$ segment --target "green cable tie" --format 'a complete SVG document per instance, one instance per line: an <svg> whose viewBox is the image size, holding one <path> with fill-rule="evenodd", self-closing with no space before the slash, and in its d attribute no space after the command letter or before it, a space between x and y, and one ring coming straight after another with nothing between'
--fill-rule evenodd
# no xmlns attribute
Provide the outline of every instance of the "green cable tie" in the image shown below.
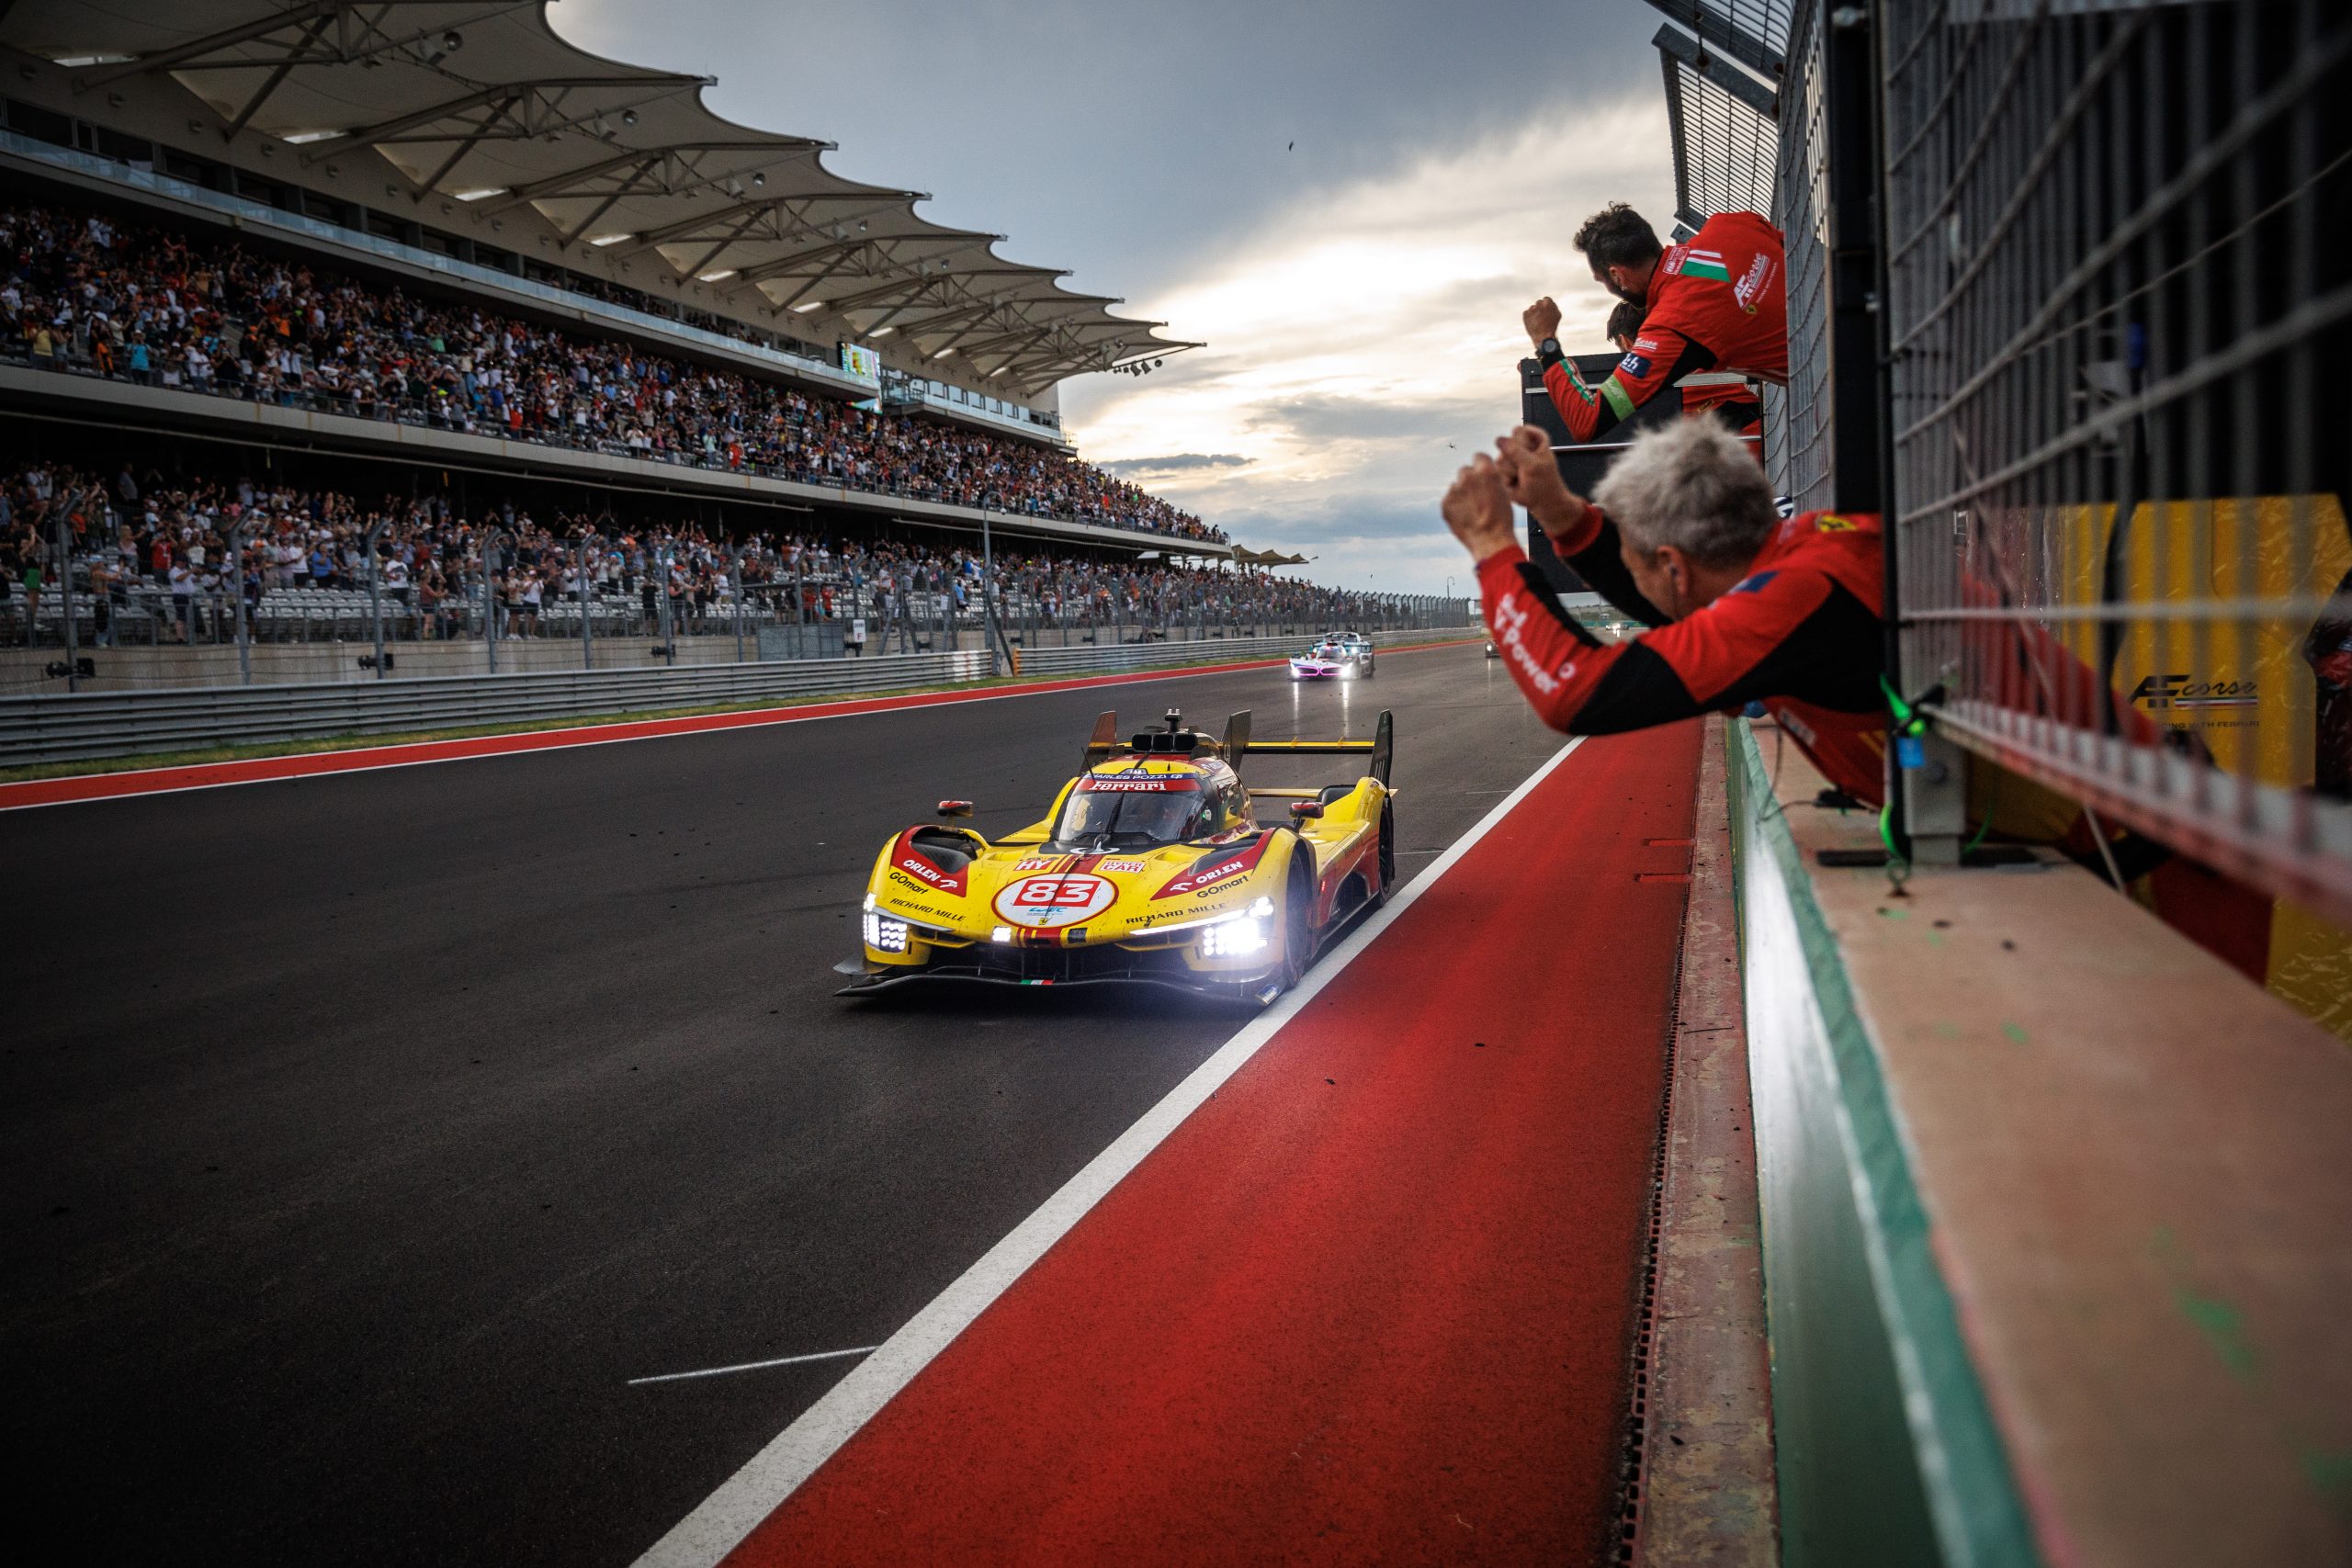
<svg viewBox="0 0 2352 1568"><path fill-rule="evenodd" d="M1905 700L1883 673L1878 681L1894 718L1897 733L1913 738L1922 737L1926 731L1926 720Z"/></svg>

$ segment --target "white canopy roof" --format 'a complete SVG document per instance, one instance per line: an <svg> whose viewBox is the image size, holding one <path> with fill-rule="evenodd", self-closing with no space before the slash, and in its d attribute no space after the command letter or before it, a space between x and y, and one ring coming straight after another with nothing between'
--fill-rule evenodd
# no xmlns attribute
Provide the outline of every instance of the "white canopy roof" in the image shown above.
<svg viewBox="0 0 2352 1568"><path fill-rule="evenodd" d="M927 194L861 185L830 174L820 157L833 143L741 128L709 111L701 94L715 80L605 62L558 38L539 0L25 0L4 10L0 40L72 68L84 93L128 76L167 73L220 117L230 138L248 130L297 145L302 165L372 147L416 197L436 193L491 213L534 208L563 241L660 261L715 290L722 310L780 328L830 317L847 336L898 335L896 359L910 367L952 356L966 373L1032 392L1062 378L1198 345L1155 337L1152 323L1111 316L1116 299L1064 291L1059 271L1012 263L994 253L1000 236L935 226L913 211Z"/></svg>

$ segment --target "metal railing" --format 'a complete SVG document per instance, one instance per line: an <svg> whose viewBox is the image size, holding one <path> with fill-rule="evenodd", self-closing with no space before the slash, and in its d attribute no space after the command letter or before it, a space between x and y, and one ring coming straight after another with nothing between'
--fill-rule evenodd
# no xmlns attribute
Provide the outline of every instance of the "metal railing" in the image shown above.
<svg viewBox="0 0 2352 1568"><path fill-rule="evenodd" d="M2277 892L2352 918L2352 398L2343 383L2352 319L2352 13L2332 0L2091 6L2041 0L1881 0L1878 55L1893 465L1888 512L1898 577L1900 685L1960 742L2092 804L2097 810Z"/></svg>
<svg viewBox="0 0 2352 1568"><path fill-rule="evenodd" d="M774 699L861 694L981 681L1007 671L991 648L967 650L618 671L573 671L382 681L0 696L0 767L334 737L481 727L583 716L649 712ZM1019 669L1024 676L1107 673L1197 663L1272 660L1301 649L1297 637L1236 638L1044 648L1022 651ZM1439 633L1408 630L1372 634L1383 645L1428 640Z"/></svg>
<svg viewBox="0 0 2352 1568"><path fill-rule="evenodd" d="M216 582L185 593L121 581L96 593L78 569L70 623L60 586L48 583L35 610L16 583L0 583L0 692L372 681L398 673L442 676L523 670L647 668L649 659L687 666L793 655L762 652L762 633L810 627L807 645L875 655L978 649L1085 649L1267 637L1295 640L1340 627L1374 633L1467 627L1466 602L1418 595L1362 596L1305 611L1275 604L1220 604L1170 589L1136 598L1083 591L1084 576L1009 570L991 606L976 581L939 571L918 575L919 586L889 590L836 569L787 569L782 581L739 582L731 572L712 592L663 594L650 577L575 597L551 583L537 602L484 593L478 577L432 599L414 586L270 585L247 605L241 627L236 597ZM771 638L771 649L803 646L789 635Z"/></svg>

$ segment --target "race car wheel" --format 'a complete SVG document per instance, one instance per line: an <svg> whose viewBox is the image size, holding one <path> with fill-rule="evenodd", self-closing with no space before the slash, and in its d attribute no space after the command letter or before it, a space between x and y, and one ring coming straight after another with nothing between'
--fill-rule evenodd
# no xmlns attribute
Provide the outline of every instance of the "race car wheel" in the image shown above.
<svg viewBox="0 0 2352 1568"><path fill-rule="evenodd" d="M1385 903L1390 896L1396 878L1396 833L1393 805L1384 802L1379 827L1378 855L1379 884L1372 902L1374 908Z"/></svg>
<svg viewBox="0 0 2352 1568"><path fill-rule="evenodd" d="M1286 992L1298 985L1315 954L1315 938L1312 882L1300 860L1294 858L1283 910L1283 957L1279 979L1282 990ZM1295 852L1301 857L1311 853L1302 843Z"/></svg>

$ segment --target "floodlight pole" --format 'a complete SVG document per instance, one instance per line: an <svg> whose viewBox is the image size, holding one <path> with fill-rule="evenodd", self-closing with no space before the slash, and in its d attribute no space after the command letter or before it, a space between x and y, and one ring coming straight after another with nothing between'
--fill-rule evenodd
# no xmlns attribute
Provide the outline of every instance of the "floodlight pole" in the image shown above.
<svg viewBox="0 0 2352 1568"><path fill-rule="evenodd" d="M229 529L227 547L233 565L237 611L237 635L241 684L251 685L251 644L245 592L244 537L251 525L250 513L239 518ZM258 596L257 592L254 605L257 609Z"/></svg>
<svg viewBox="0 0 2352 1568"><path fill-rule="evenodd" d="M676 651L673 621L671 566L671 546L665 542L657 548L656 562L660 576L657 603L660 610L660 621L662 642L662 654L672 669L675 667Z"/></svg>
<svg viewBox="0 0 2352 1568"><path fill-rule="evenodd" d="M70 516L74 502L69 494L54 513L59 588L62 607L66 676L69 693L78 691L78 638L73 595L73 570ZM39 596L37 592L28 594L28 647L37 636Z"/></svg>
<svg viewBox="0 0 2352 1568"><path fill-rule="evenodd" d="M479 557L481 583L488 672L494 675L498 672L498 644L499 633L496 593L494 585L496 544L501 530L486 523L481 537Z"/></svg>
<svg viewBox="0 0 2352 1568"><path fill-rule="evenodd" d="M1009 642L999 619L995 591L996 578L993 565L992 538L989 513L983 509L983 530L984 572L981 590L987 635L991 638L991 670L993 673L997 652L1001 651L1009 671L1014 662Z"/></svg>
<svg viewBox="0 0 2352 1568"><path fill-rule="evenodd" d="M386 516L370 525L363 535L363 552L368 570L368 585L375 675L379 681L385 677L385 650L380 605L380 569L377 547L379 539L390 518Z"/></svg>
<svg viewBox="0 0 2352 1568"><path fill-rule="evenodd" d="M576 596L581 617L581 637L582 648L583 670L593 670L593 601L589 547L592 538L598 544L597 557L602 558L601 536L588 535L575 540L575 554L578 586Z"/></svg>
<svg viewBox="0 0 2352 1568"><path fill-rule="evenodd" d="M736 658L737 664L744 662L742 558L743 548L739 543L730 558L729 573Z"/></svg>

